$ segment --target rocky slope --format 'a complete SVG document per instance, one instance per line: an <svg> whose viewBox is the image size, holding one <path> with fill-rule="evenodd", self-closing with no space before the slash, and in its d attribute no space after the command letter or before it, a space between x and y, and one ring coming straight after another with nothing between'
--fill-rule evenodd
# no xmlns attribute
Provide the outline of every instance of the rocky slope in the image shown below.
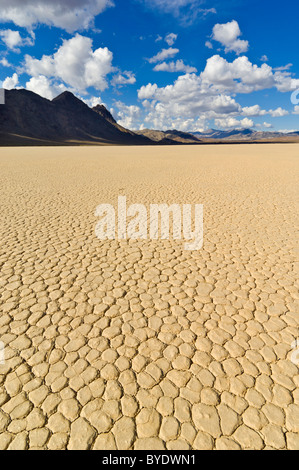
<svg viewBox="0 0 299 470"><path fill-rule="evenodd" d="M153 144L148 138L138 135L118 125L109 112L104 106L98 106L93 109L89 108L86 104L69 92L65 92L50 101L30 91L21 89L5 91L5 105L0 105L0 145L54 145L82 143L114 144L131 145L142 145Z"/></svg>

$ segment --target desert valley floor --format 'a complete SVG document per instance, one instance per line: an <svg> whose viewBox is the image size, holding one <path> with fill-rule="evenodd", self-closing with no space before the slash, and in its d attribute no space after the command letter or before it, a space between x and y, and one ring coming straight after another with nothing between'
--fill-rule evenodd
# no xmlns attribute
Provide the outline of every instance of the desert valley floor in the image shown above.
<svg viewBox="0 0 299 470"><path fill-rule="evenodd" d="M295 268L299 144L280 145L252 145L143 147L0 148L1 213L0 340L4 345L5 363L0 366L0 449L95 449L144 450L177 449L299 449L299 380L296 341L298 337L298 273ZM118 195L126 195L129 203L204 204L204 245L201 251L185 251L182 241L99 241L95 235L95 209L99 204L110 203L116 206Z"/></svg>

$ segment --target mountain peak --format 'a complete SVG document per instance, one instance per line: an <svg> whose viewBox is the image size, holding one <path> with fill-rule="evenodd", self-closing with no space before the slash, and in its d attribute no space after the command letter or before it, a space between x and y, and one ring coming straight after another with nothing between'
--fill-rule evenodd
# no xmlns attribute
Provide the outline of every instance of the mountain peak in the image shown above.
<svg viewBox="0 0 299 470"><path fill-rule="evenodd" d="M104 118L108 121L115 124L116 122L116 121L112 115L107 109L104 105L101 105L99 104L91 109Z"/></svg>
<svg viewBox="0 0 299 470"><path fill-rule="evenodd" d="M68 91L65 91L59 95L52 100L52 102L56 103L59 102L71 104L72 103L80 104L84 104L83 102L72 93Z"/></svg>
<svg viewBox="0 0 299 470"><path fill-rule="evenodd" d="M56 101L62 99L69 98L74 99L72 98L76 98L75 95L71 92L66 90L66 91L63 92L53 99L52 101Z"/></svg>

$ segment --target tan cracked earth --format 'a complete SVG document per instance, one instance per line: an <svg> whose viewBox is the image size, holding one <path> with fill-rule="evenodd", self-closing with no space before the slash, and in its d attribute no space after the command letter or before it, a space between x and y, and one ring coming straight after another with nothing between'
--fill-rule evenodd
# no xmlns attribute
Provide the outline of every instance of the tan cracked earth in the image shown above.
<svg viewBox="0 0 299 470"><path fill-rule="evenodd" d="M292 345L298 339L298 289L295 262L299 145L229 145L220 146L140 148L100 147L1 149L0 166L1 193L1 298L0 339L5 345L5 364L0 366L0 449L149 449L299 449L299 377ZM187 252L180 241L99 241L95 236L95 208L102 203L116 204L119 195L126 195L129 203L205 204L205 244L201 251Z"/></svg>

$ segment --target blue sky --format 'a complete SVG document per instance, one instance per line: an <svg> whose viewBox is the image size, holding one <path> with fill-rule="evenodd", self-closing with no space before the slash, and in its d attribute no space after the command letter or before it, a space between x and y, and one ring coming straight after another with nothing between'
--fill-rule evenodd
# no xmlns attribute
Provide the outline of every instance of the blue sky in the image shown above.
<svg viewBox="0 0 299 470"><path fill-rule="evenodd" d="M123 126L133 129L146 128L167 129L174 128L186 131L202 131L211 127L220 129L249 128L256 130L299 130L299 91L299 60L297 46L299 6L297 2L286 0L282 3L268 0L206 0L9 0L0 0L0 81L5 89L23 87L51 99L67 89L73 92L91 106L103 102Z"/></svg>

